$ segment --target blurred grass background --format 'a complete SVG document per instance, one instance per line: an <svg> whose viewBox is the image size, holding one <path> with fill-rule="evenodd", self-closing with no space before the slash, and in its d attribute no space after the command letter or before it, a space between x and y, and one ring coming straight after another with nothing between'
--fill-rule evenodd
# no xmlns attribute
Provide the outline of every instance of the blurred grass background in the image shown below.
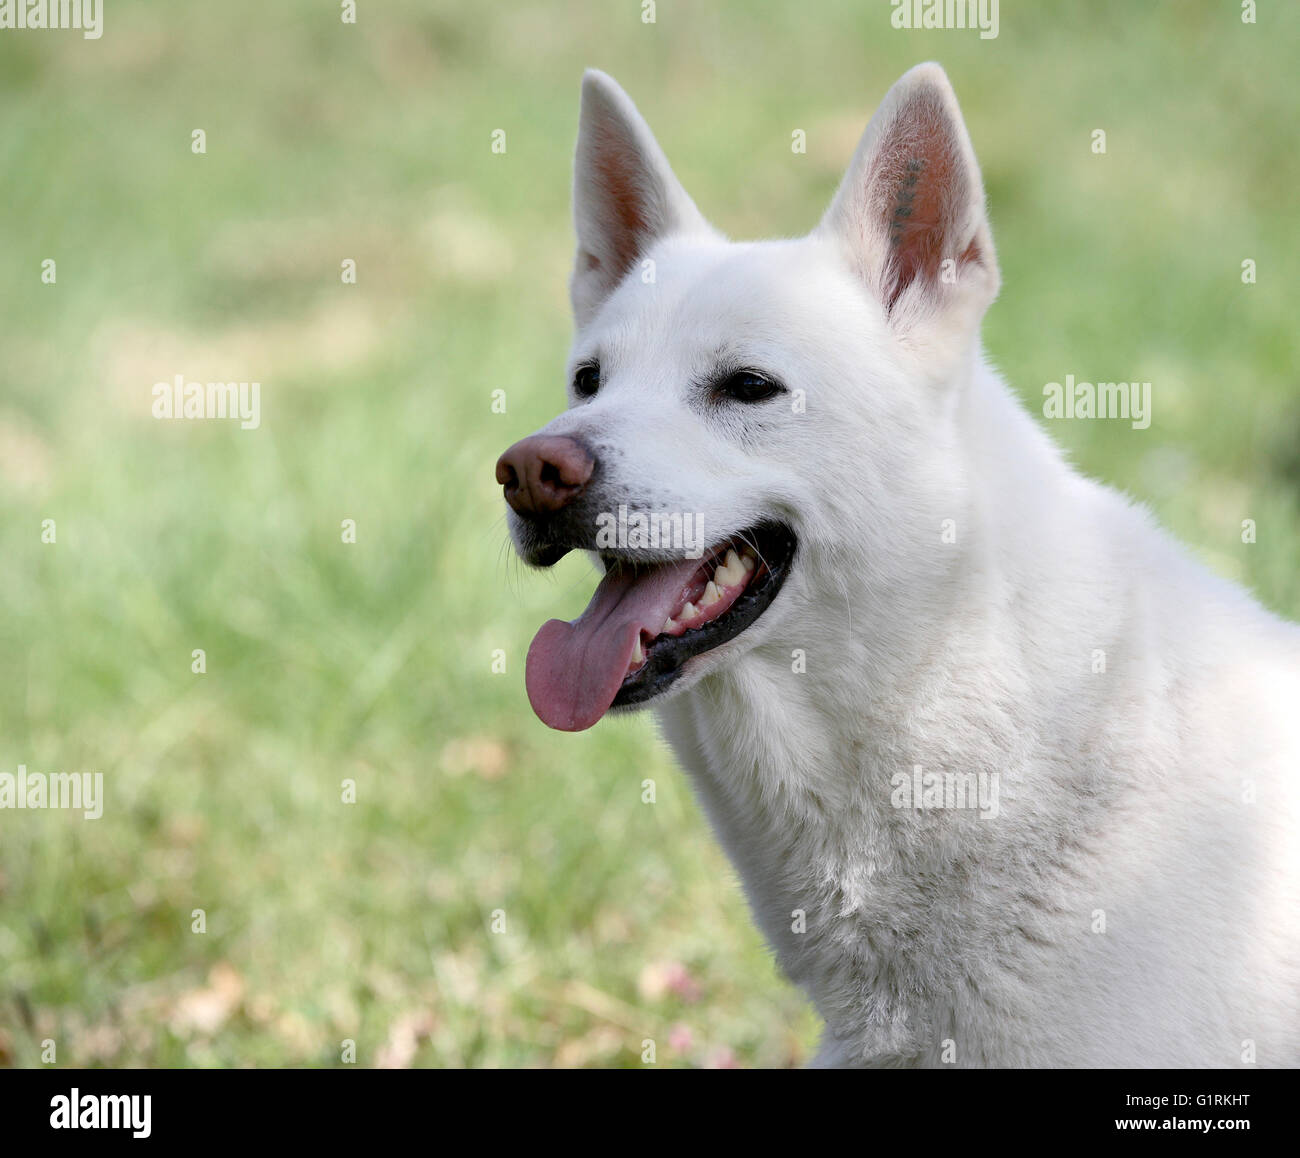
<svg viewBox="0 0 1300 1158"><path fill-rule="evenodd" d="M1048 380L1152 380L1154 424L1050 422L1081 467L1151 503L1167 526L1281 613L1300 613L1300 400L1296 380L1297 9L1261 4L1259 25L1242 25L1236 1L1002 6L1000 34L893 31L888 3L660 3L650 26L638 1L523 5L361 0L356 26L343 25L333 0L228 0L220 5L111 0L101 41L70 32L0 33L0 771L103 772L105 816L0 811L0 1064L36 1066L47 1037L67 1065L336 1065L349 1038L359 1065L638 1065L648 1037L661 1065L789 1065L806 1059L817 1028L752 931L737 884L646 716L565 737L535 721L522 690L523 654L538 624L584 606L594 581L582 560L529 576L507 554L494 457L560 407L568 326L569 170L582 68L611 71L635 98L701 209L732 236L795 235L812 226L829 198L869 114L894 78L920 59L940 59L958 90L989 190L1004 289L986 324L987 351L1038 414ZM174 377L262 382L262 427L151 419L152 384ZM1258 520L1258 543L1241 544L1241 519ZM1091 153L1092 129L1107 130L1107 155ZM808 154L791 154L793 129L807 130ZM1258 285L1240 282L1245 258L1258 261ZM207 155L190 152L193 129L206 130ZM57 260L57 284L40 283L44 259ZM339 280L345 258L357 261L357 285Z"/></svg>

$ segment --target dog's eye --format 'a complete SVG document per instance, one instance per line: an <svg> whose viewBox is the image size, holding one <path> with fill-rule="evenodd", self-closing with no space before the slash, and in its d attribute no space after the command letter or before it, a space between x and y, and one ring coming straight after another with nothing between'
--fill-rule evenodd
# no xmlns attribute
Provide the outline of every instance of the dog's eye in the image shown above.
<svg viewBox="0 0 1300 1158"><path fill-rule="evenodd" d="M590 397L596 393L600 384L600 370L598 365L588 364L579 367L574 373L573 388L576 394L581 397Z"/></svg>
<svg viewBox="0 0 1300 1158"><path fill-rule="evenodd" d="M749 403L762 401L782 392L784 388L778 383L754 371L739 371L728 376L717 387L717 393L738 401Z"/></svg>

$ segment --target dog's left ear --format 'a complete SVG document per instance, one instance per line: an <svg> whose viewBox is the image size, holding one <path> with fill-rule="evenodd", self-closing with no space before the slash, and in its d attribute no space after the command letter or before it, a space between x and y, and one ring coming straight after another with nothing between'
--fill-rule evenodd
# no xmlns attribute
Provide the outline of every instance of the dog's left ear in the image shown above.
<svg viewBox="0 0 1300 1158"><path fill-rule="evenodd" d="M892 87L866 129L844 179L817 231L843 246L855 268L881 302L895 329L905 332L930 319L945 317L973 327L996 295L999 280L978 165L950 82L940 65L930 62L911 69Z"/></svg>

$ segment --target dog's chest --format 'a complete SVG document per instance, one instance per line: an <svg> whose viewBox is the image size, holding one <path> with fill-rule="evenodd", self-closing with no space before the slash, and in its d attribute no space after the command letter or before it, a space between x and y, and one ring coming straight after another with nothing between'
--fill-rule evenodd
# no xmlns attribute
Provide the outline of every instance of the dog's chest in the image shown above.
<svg viewBox="0 0 1300 1158"><path fill-rule="evenodd" d="M762 749L746 744L744 730L731 730L717 703L684 697L660 711L665 731L686 770L720 841L739 874L756 921L788 976L808 992L832 1033L853 1037L856 1056L866 1053L886 1062L917 1061L941 1041L972 992L988 991L989 979L969 971L994 956L980 912L969 904L975 893L960 831L943 834L925 818L891 808L878 753L844 731L824 733L819 740L778 725L765 728Z"/></svg>

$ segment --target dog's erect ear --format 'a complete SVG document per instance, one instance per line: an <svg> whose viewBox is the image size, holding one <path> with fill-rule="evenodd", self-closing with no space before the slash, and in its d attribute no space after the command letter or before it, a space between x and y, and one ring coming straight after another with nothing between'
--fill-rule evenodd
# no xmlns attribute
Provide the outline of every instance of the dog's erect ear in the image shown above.
<svg viewBox="0 0 1300 1158"><path fill-rule="evenodd" d="M583 79L574 179L574 215L578 246L571 286L572 303L579 326L584 325L652 241L676 233L714 233L674 175L660 147L629 97L608 75L589 69Z"/></svg>
<svg viewBox="0 0 1300 1158"><path fill-rule="evenodd" d="M975 322L997 294L999 280L978 165L950 82L940 65L929 63L912 68L892 87L866 129L842 183L818 230L845 247L854 265L898 329L907 330L920 321L956 309Z"/></svg>

